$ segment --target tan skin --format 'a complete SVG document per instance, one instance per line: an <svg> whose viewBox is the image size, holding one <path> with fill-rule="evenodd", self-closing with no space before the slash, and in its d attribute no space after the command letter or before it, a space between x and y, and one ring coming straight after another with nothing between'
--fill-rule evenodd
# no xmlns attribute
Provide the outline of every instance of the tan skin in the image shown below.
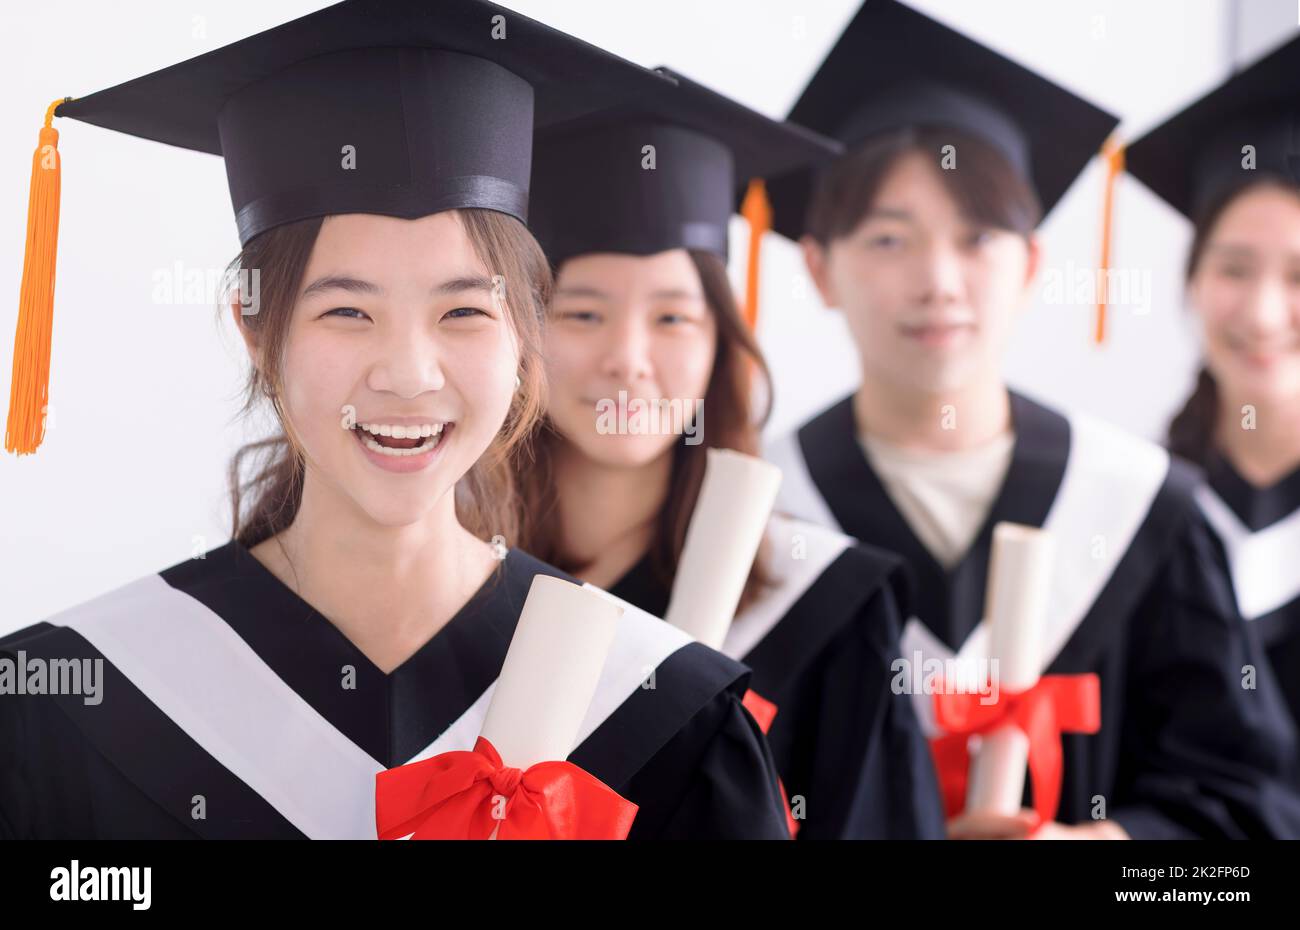
<svg viewBox="0 0 1300 930"><path fill-rule="evenodd" d="M915 153L902 157L885 178L872 209L852 232L823 247L808 236L801 243L807 268L825 303L842 310L859 353L863 384L853 399L857 429L899 446L920 451L953 452L980 446L1011 429L1009 399L1000 366L1016 319L1028 301L1041 254L1037 239L970 223L945 188L932 158ZM951 839L1128 838L1123 828L1107 820L1073 826L1052 822L1038 826L1038 815L1028 808L1013 816L962 814L947 823ZM945 406L956 412L955 428L945 429Z"/></svg>
<svg viewBox="0 0 1300 930"><path fill-rule="evenodd" d="M566 261L559 271L545 338L549 395L548 415L562 438L554 457L564 548L584 566L578 575L601 588L612 585L645 554L655 523L667 497L673 447L681 438L674 435L601 434L597 429L596 401L617 400L620 389L631 399L699 399L707 389L717 344L716 324L704 296L698 274L686 250L676 249L648 256L603 253L583 255Z"/></svg>
<svg viewBox="0 0 1300 930"><path fill-rule="evenodd" d="M1244 478L1259 488L1268 487L1300 466L1300 191L1271 185L1247 189L1224 209L1207 238L1201 259L1189 284L1188 296L1202 332L1206 364L1218 385L1219 408L1215 434L1216 445ZM1243 428L1243 407L1255 408L1254 429Z"/></svg>
<svg viewBox="0 0 1300 930"><path fill-rule="evenodd" d="M491 547L465 530L456 518L452 488L487 448L509 411L518 365L516 339L504 309L493 304L490 277L454 213L439 213L412 221L358 213L326 218L304 274L304 288L328 276L370 283L370 289L329 286L297 300L285 358L286 411L306 449L307 464L301 508L290 528L250 549L255 558L326 617L381 670L389 674L439 631L487 579L498 563ZM362 455L354 435L342 426L342 407L351 404L360 422L385 422L385 416L408 416L455 424L438 459L420 473L396 474L378 468ZM240 329L255 365L259 353L252 333ZM236 297L231 312L240 322L240 305Z"/></svg>

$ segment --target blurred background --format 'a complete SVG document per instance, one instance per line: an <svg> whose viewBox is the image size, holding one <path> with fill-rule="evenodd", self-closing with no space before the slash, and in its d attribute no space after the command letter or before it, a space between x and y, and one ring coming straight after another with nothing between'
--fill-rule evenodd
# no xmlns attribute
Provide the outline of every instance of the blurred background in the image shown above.
<svg viewBox="0 0 1300 930"><path fill-rule="evenodd" d="M268 431L267 419L237 420L246 356L227 314L218 314L212 283L239 248L222 161L215 157L170 148L69 120L58 120L63 179L49 432L36 456L0 455L0 634L27 625L98 594L221 544L230 537L225 469L237 446ZM1181 217L1129 177L1118 183L1112 266L1149 283L1148 305L1111 308L1107 342L1093 344L1093 301L1046 296L1042 288L1088 274L1098 261L1104 172L1096 159L1041 229L1046 254L1037 297L1024 315L1005 370L1012 384L1049 403L1098 415L1155 440L1186 395L1198 354L1183 298L1182 268L1191 231ZM978 39L1121 116L1120 138L1130 140L1300 29L1299 0L906 0L918 9ZM0 382L7 396L24 240L31 153L48 102L107 88L329 5L311 0L227 0L206 4L158 0L47 2L8 5L0 38L0 78L9 89L0 101L0 217L0 279L11 298L0 302ZM511 0L504 5L648 66L665 64L770 116L783 118L861 0ZM765 242L760 337L775 375L776 398L769 430L784 432L854 387L857 362L840 316L819 303L794 245L771 235ZM742 283L747 229L733 220L733 281Z"/></svg>

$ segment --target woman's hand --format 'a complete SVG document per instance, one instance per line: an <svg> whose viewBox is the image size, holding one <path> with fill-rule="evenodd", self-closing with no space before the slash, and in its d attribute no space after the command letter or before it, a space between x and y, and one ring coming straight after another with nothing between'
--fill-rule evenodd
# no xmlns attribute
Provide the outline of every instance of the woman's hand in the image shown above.
<svg viewBox="0 0 1300 930"><path fill-rule="evenodd" d="M1013 839L1129 839L1128 834L1118 824L1105 820L1073 825L1062 824L1054 821L1043 823L1033 809L1023 809L1013 816L984 813L962 814L948 821L948 838L960 840L981 839L986 840Z"/></svg>

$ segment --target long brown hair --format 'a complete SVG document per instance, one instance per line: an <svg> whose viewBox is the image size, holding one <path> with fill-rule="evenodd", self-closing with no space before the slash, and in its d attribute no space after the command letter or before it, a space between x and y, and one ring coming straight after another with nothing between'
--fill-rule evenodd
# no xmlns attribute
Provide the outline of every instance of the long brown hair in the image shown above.
<svg viewBox="0 0 1300 930"><path fill-rule="evenodd" d="M259 277L258 312L242 316L240 325L252 335L258 362L250 367L240 414L247 414L262 401L269 402L281 429L273 436L242 446L229 464L228 479L232 510L232 537L248 548L285 530L294 520L301 502L305 461L303 448L284 409L283 361L291 320L307 264L324 219L319 216L275 227L251 239L226 269L227 288L235 285L239 272L256 269ZM486 542L499 535L510 541L517 535L514 476L544 410L545 380L540 351L540 329L552 282L549 266L540 248L522 223L507 215L488 210L468 209L455 211L480 260L505 282L507 313L518 343L520 384L503 425L491 445L454 488L456 511L460 524ZM244 476L250 460L252 474Z"/></svg>
<svg viewBox="0 0 1300 930"><path fill-rule="evenodd" d="M1219 392L1217 383L1207 366L1202 362L1194 388L1183 406L1170 422L1166 443L1171 452L1201 466L1207 465L1213 446L1219 411ZM1199 268L1213 230L1228 207L1245 193L1264 187L1272 187L1300 195L1300 186L1276 176L1268 176L1226 188L1208 201L1194 218L1194 235L1184 272L1185 284L1189 284Z"/></svg>
<svg viewBox="0 0 1300 930"><path fill-rule="evenodd" d="M701 282L705 300L716 321L718 337L713 366L704 400L704 427L699 444L689 445L680 440L674 447L668 494L658 516L648 552L651 568L660 584L671 588L704 475L708 448L730 449L758 456L761 429L771 412L770 374L756 340L741 316L722 260L711 252L688 250ZM533 446L534 459L520 475L520 546L533 555L573 574L584 567L565 551L554 478L554 450L564 439L547 419ZM770 582L767 546L764 542L747 578L739 606L742 610L756 599ZM761 377L769 399L760 419L753 416L750 392L754 373Z"/></svg>
<svg viewBox="0 0 1300 930"><path fill-rule="evenodd" d="M971 221L1029 237L1042 217L1041 204L1032 186L1002 153L982 139L953 129L928 126L913 126L874 135L822 170L816 178L805 221L805 232L822 246L852 233L870 210L891 169L906 155L918 153L937 159L945 146L952 145L960 153L959 170L939 170L941 181L962 212Z"/></svg>

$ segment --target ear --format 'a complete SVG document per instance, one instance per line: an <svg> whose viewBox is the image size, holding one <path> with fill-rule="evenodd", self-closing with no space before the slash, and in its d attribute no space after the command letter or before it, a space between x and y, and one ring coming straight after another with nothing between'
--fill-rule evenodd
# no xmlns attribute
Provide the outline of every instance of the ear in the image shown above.
<svg viewBox="0 0 1300 930"><path fill-rule="evenodd" d="M1031 233L1026 240L1028 253L1024 287L1027 292L1036 279L1042 260L1042 245L1037 233Z"/></svg>
<svg viewBox="0 0 1300 930"><path fill-rule="evenodd" d="M232 293L230 307L236 328L242 337L251 360L255 366L258 361L259 352L255 333L245 323L241 293L237 289Z"/></svg>
<svg viewBox="0 0 1300 930"><path fill-rule="evenodd" d="M828 266L829 262L828 248L824 247L812 236L804 235L799 240L806 268L825 305L829 307L839 306L838 298L830 279Z"/></svg>

